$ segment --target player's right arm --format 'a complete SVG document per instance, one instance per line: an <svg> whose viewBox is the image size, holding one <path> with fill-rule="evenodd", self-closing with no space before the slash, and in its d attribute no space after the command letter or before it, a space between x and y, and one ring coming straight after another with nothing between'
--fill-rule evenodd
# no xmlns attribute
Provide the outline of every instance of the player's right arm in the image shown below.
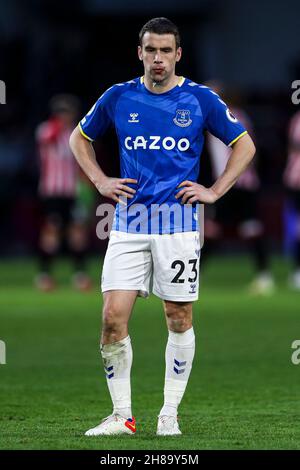
<svg viewBox="0 0 300 470"><path fill-rule="evenodd" d="M136 191L125 184L128 183L137 183L137 180L126 178L113 178L106 176L97 162L95 153L92 142L87 139L82 135L78 125L72 133L70 137L70 147L77 161L82 169L95 186L100 193L104 196L112 199L116 202L123 202L118 198L121 196L129 198L132 198Z"/></svg>
<svg viewBox="0 0 300 470"><path fill-rule="evenodd" d="M103 196L110 198L117 202L121 202L120 196L132 198L136 191L125 184L130 183L136 184L137 180L129 178L112 178L105 175L97 161L92 142L97 138L102 136L109 126L113 124L113 112L115 100L115 92L116 88L112 87L103 94L74 130L70 137L70 147L75 157L81 168Z"/></svg>

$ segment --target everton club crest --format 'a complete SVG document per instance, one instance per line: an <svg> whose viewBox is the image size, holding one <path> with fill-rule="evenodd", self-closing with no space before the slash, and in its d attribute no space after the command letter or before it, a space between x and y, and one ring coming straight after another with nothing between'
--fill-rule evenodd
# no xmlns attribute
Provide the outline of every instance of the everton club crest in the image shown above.
<svg viewBox="0 0 300 470"><path fill-rule="evenodd" d="M190 111L188 110L176 110L176 115L173 121L177 126L182 127L188 127L192 122L192 120L190 118Z"/></svg>

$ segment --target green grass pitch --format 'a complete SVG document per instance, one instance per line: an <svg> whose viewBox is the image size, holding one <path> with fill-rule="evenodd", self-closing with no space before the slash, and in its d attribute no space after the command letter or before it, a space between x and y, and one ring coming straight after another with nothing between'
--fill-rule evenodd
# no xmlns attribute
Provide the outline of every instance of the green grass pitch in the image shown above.
<svg viewBox="0 0 300 470"><path fill-rule="evenodd" d="M274 259L273 266L278 288L273 296L265 298L248 297L246 286L252 275L249 260L245 257L211 259L201 277L201 296L194 308L194 326L197 339L194 365L186 393L179 410L180 426L184 435L171 437L159 437L155 436L157 415L162 404L164 372L164 355L167 333L160 300L152 296L149 300L138 299L130 324L134 355L132 374L132 388L133 408L138 430L135 436L87 438L83 433L110 413L111 405L98 350L101 298L96 289L88 294L73 292L69 285L69 265L62 260L56 270L61 286L56 292L49 294L38 293L31 287L35 264L31 261L4 261L0 269L0 339L6 342L8 364L0 366L0 449L144 449L148 450L229 449L300 449L300 366L291 364L292 342L300 337L300 294L292 292L286 287L288 263ZM101 263L91 261L90 269L96 283Z"/></svg>

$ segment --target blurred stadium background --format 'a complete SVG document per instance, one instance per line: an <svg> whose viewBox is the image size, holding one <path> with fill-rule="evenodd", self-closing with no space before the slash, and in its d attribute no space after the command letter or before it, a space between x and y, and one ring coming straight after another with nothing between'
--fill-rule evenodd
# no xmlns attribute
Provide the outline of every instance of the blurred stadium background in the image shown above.
<svg viewBox="0 0 300 470"><path fill-rule="evenodd" d="M0 365L1 406L0 411L0 448L143 448L147 449L254 448L300 448L299 401L300 369L291 363L291 343L299 337L299 292L291 291L287 282L292 266L293 242L295 235L296 214L287 201L283 180L288 154L288 132L290 120L300 107L292 103L292 81L300 79L299 4L297 0L286 1L186 0L182 3L169 0L146 2L114 0L107 2L99 0L25 0L0 1L0 79L6 83L6 104L0 106L0 337L7 345L7 365ZM78 98L83 116L100 95L112 84L128 80L143 73L136 56L138 31L147 20L156 16L167 16L180 27L184 55L177 72L201 83L219 79L239 100L239 104L251 119L257 150L257 169L261 183L258 193L258 214L265 227L265 241L271 257L270 267L276 286L272 295L263 297L248 296L247 286L254 276L254 268L245 245L232 230L224 232L220 243L212 248L201 278L201 298L195 308L195 326L199 339L196 362L186 400L182 405L182 426L185 436L179 443L173 439L157 440L154 436L155 417L161 403L163 378L163 358L166 333L158 299L137 302L132 323L133 344L137 352L133 372L133 391L141 437L132 442L119 440L86 442L81 433L109 412L109 401L97 351L101 296L97 293L99 272L106 244L96 237L96 206L104 200L94 191L88 229L88 269L95 288L86 293L73 292L69 283L71 268L63 252L54 270L59 289L47 294L36 291L33 282L36 275L41 211L38 189L39 181L39 158L35 133L41 122L49 119L49 101L57 94L68 93ZM112 132L94 147L106 174L118 176L118 148ZM212 168L207 148L202 160L201 183L208 184L212 179ZM154 333L158 347L153 361L151 346Z"/></svg>

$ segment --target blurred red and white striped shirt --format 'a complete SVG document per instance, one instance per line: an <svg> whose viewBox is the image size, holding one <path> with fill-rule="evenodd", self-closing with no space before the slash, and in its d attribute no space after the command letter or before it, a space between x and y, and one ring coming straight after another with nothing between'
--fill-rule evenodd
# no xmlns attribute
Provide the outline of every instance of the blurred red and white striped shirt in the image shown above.
<svg viewBox="0 0 300 470"><path fill-rule="evenodd" d="M288 159L283 178L285 185L289 188L293 190L300 190L300 111L298 111L292 118L290 122L289 129L289 137L288 135L289 142Z"/></svg>
<svg viewBox="0 0 300 470"><path fill-rule="evenodd" d="M213 176L216 180L224 171L231 153L232 149L228 147L220 140L208 132L208 149L211 159ZM253 162L247 168L240 176L236 182L235 187L246 190L255 191L259 188L259 178ZM252 129L252 125L249 118L243 110L231 108L234 115L248 131L250 135L253 135Z"/></svg>
<svg viewBox="0 0 300 470"><path fill-rule="evenodd" d="M42 197L75 197L78 174L77 165L69 146L69 138L73 129L65 126L59 118L52 118L38 126L36 134L36 138L40 160L40 176L39 191Z"/></svg>

